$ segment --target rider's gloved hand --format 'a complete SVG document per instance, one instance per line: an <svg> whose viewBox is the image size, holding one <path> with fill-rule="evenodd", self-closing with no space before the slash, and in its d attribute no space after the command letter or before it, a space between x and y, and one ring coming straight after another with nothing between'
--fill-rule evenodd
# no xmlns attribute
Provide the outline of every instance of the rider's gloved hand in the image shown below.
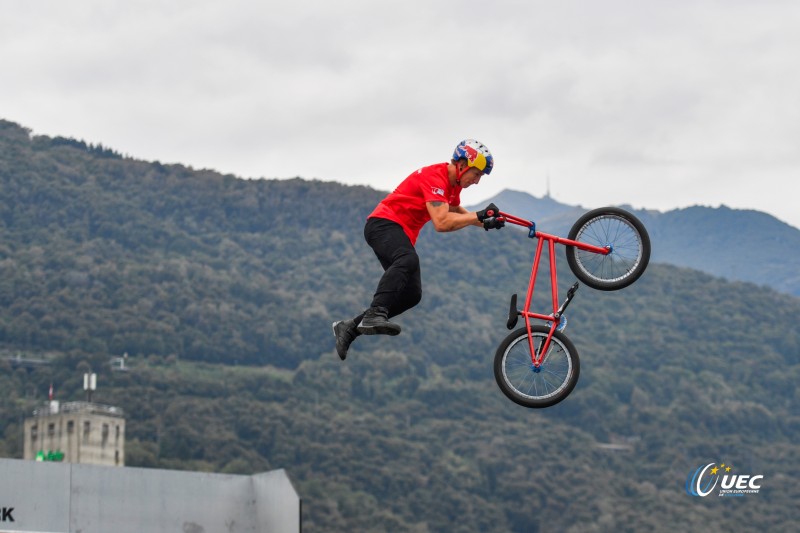
<svg viewBox="0 0 800 533"><path fill-rule="evenodd" d="M505 222L504 221L494 217L490 217L483 220L483 226L486 231L490 229L499 229L505 226Z"/></svg>
<svg viewBox="0 0 800 533"><path fill-rule="evenodd" d="M496 217L500 213L499 208L493 203L491 203L484 209L476 212L478 220L483 223L487 218L492 217Z"/></svg>

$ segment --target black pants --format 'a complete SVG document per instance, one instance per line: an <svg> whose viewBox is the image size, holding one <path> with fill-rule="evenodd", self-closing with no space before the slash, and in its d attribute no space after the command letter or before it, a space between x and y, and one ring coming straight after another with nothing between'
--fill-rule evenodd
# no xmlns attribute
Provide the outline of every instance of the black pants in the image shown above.
<svg viewBox="0 0 800 533"><path fill-rule="evenodd" d="M421 301L422 291L420 265L419 258L414 247L400 225L392 221L378 218L369 218L365 226L364 231L365 239L376 255L384 270L370 307L386 307L390 317L398 315L415 306ZM355 319L357 324L363 319L363 314Z"/></svg>

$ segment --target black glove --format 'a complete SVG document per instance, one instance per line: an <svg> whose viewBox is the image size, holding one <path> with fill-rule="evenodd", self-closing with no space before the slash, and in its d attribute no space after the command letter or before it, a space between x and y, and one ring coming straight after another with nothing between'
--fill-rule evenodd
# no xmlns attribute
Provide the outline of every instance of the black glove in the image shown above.
<svg viewBox="0 0 800 533"><path fill-rule="evenodd" d="M498 207L494 203L490 203L485 209L477 212L477 217L480 222L484 222L484 220L490 217L496 217L500 212Z"/></svg>
<svg viewBox="0 0 800 533"><path fill-rule="evenodd" d="M505 222L504 221L494 217L490 217L483 220L483 226L486 231L490 229L499 229L505 226Z"/></svg>

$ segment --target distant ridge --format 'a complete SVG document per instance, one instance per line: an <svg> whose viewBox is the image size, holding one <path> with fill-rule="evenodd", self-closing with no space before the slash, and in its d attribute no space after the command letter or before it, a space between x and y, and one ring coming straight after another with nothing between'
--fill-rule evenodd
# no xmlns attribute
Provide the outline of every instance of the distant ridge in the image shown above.
<svg viewBox="0 0 800 533"><path fill-rule="evenodd" d="M693 268L714 275L737 281L744 281L768 286L785 293L800 297L800 230L766 213L753 210L732 209L725 206L716 208L697 206L663 212L648 210L637 210L625 205L620 206L632 211L645 223L653 244L652 261ZM540 230L552 233L567 232L579 215L589 209L561 203L548 196L540 198L521 191L504 190L485 202L494 202L503 210L524 218L531 217Z"/></svg>

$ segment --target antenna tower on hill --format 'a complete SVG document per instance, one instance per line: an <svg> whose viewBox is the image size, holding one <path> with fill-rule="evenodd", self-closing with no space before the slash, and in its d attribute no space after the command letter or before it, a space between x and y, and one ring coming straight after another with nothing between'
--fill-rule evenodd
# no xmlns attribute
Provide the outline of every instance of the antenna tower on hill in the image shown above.
<svg viewBox="0 0 800 533"><path fill-rule="evenodd" d="M550 177L549 170L547 171L546 180L546 193L545 198L551 198L550 183Z"/></svg>

